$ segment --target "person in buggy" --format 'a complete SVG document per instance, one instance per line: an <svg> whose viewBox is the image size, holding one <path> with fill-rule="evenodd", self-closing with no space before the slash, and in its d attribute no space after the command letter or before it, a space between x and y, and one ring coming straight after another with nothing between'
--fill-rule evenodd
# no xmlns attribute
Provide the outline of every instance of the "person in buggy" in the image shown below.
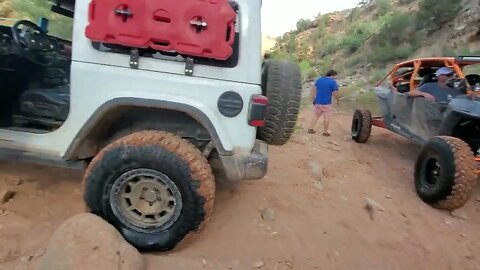
<svg viewBox="0 0 480 270"><path fill-rule="evenodd" d="M420 86L416 89L407 93L412 97L423 97L431 101L439 103L448 103L452 99L463 93L457 88L450 87L447 83L454 75L454 71L450 68L446 67L440 67L435 73L437 80L436 82L429 82L424 84Z"/></svg>

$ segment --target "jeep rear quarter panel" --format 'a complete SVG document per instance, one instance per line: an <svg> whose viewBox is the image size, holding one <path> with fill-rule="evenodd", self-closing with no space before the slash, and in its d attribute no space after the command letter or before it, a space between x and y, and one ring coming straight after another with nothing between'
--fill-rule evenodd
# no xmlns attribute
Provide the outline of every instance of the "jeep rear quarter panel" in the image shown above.
<svg viewBox="0 0 480 270"><path fill-rule="evenodd" d="M260 14L261 2L256 0L238 0L239 8L239 21L240 43L238 64L231 68L195 64L194 77L184 75L185 63L140 57L139 70L131 69L129 65L129 55L97 51L85 35L85 28L88 22L88 1L76 1L71 72L71 102L70 113L65 123L58 130L45 134L36 134L14 131L0 130L1 147L68 159L73 159L82 138L77 136L86 131L85 127L94 125L99 115L108 116L108 111L118 106L129 106L131 101L136 106L142 106L163 108L165 104L169 104L168 109L184 111L193 118L200 121L211 133L212 138L217 137L216 146L228 155L242 156L250 153L255 143L257 129L248 125L248 107L251 96L255 94L261 94L260 82L261 74L261 39ZM217 104L220 95L227 91L234 91L240 94L243 100L243 108L240 114L232 118L225 117L219 112ZM97 113L101 110L102 114Z"/></svg>

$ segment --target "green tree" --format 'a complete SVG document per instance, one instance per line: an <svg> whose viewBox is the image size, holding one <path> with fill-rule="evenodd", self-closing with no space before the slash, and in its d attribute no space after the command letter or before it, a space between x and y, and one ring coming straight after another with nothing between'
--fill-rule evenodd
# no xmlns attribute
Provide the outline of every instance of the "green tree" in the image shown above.
<svg viewBox="0 0 480 270"><path fill-rule="evenodd" d="M300 32L304 31L310 28L312 24L312 21L309 19L301 19L296 23L297 31Z"/></svg>

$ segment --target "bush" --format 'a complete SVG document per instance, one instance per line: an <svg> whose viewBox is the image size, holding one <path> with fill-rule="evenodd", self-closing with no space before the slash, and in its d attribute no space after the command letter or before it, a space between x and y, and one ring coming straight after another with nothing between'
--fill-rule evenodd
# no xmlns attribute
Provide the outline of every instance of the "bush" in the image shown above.
<svg viewBox="0 0 480 270"><path fill-rule="evenodd" d="M318 72L314 69L313 68L309 70L307 74L307 80L312 80L318 78L319 76Z"/></svg>
<svg viewBox="0 0 480 270"><path fill-rule="evenodd" d="M327 16L322 16L318 17L318 22L317 29L316 29L318 37L322 37L326 35L327 33L327 24L329 17Z"/></svg>
<svg viewBox="0 0 480 270"><path fill-rule="evenodd" d="M412 29L412 21L410 15L406 13L402 13L389 17L382 28L379 32L376 38L377 42L381 44L387 42L394 45L399 44L403 42L408 41L411 37L410 33Z"/></svg>
<svg viewBox="0 0 480 270"><path fill-rule="evenodd" d="M451 21L455 18L461 9L462 5L461 1L457 0L420 0L419 6L419 10L417 16L417 29L422 29L424 28L430 31L435 30L441 28L442 25Z"/></svg>
<svg viewBox="0 0 480 270"><path fill-rule="evenodd" d="M371 32L366 25L361 25L349 31L342 41L341 45L345 49L350 53L353 53L357 51L364 43L367 38L371 35Z"/></svg>
<svg viewBox="0 0 480 270"><path fill-rule="evenodd" d="M296 23L297 31L300 32L307 30L311 27L312 23L313 22L309 19L301 19Z"/></svg>
<svg viewBox="0 0 480 270"><path fill-rule="evenodd" d="M10 1L6 1L2 2L0 0L0 17L7 17L13 10L12 3Z"/></svg>
<svg viewBox="0 0 480 270"><path fill-rule="evenodd" d="M339 43L337 39L333 36L328 36L323 39L323 40L321 48L320 47L321 51L318 51L318 54L322 57L331 54L332 54L339 50L338 49Z"/></svg>
<svg viewBox="0 0 480 270"><path fill-rule="evenodd" d="M385 14L389 12L391 10L392 6L390 0L377 0L376 2L376 6L378 10L378 13L380 16Z"/></svg>
<svg viewBox="0 0 480 270"><path fill-rule="evenodd" d="M402 5L407 5L412 3L417 0L399 0L399 4Z"/></svg>
<svg viewBox="0 0 480 270"><path fill-rule="evenodd" d="M404 43L399 46L393 46L388 43L384 45L376 48L372 54L368 58L369 62L377 66L384 66L386 62L402 60L405 60L411 56L415 52L417 48L408 43Z"/></svg>
<svg viewBox="0 0 480 270"><path fill-rule="evenodd" d="M361 13L361 9L358 7L356 7L352 9L347 17L347 19L350 23L351 22L357 21L360 17Z"/></svg>
<svg viewBox="0 0 480 270"><path fill-rule="evenodd" d="M354 35L347 35L342 41L341 45L345 50L346 48L347 52L352 53L356 52L363 44L364 42L364 40L362 36Z"/></svg>

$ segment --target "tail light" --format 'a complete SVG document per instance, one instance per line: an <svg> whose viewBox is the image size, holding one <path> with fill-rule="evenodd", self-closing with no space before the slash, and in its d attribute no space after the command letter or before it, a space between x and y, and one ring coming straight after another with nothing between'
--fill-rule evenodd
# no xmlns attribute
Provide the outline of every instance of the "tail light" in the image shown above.
<svg viewBox="0 0 480 270"><path fill-rule="evenodd" d="M268 103L268 98L262 95L253 95L251 101L249 114L248 121L249 125L255 127L261 127L265 125L265 120L266 110Z"/></svg>

